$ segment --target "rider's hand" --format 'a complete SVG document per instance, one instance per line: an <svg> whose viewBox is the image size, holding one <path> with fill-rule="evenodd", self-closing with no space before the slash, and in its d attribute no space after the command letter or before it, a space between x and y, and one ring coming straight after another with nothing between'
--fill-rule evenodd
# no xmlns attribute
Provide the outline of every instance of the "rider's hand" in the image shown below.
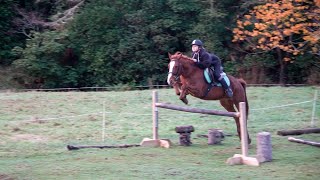
<svg viewBox="0 0 320 180"><path fill-rule="evenodd" d="M195 59L191 59L195 62L197 62L197 60Z"/></svg>

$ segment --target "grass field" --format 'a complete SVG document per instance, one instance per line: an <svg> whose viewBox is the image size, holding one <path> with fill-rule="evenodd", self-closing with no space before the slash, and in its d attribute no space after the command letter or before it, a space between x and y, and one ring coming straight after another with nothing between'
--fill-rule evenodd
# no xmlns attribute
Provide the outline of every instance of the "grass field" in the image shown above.
<svg viewBox="0 0 320 180"><path fill-rule="evenodd" d="M272 133L273 161L268 163L263 163L260 167L240 166L242 165L230 166L224 162L230 157L240 152L240 142L236 134L235 124L233 118L186 113L162 109L159 110L160 138L168 138L175 144L171 149L138 147L121 149L84 149L76 151L67 151L66 145L101 145L138 144L145 137L152 138L152 115L151 108L152 90L115 92L24 92L20 93L8 92L0 92L0 179L168 179L320 179L320 148L289 142L286 137L276 135L276 130L305 128L309 127L312 114L312 102L302 103L313 100L315 88L309 87L249 87L247 91L251 110L249 115L248 128L253 141L250 151L251 156L256 153L256 144L255 137L257 132L266 131ZM174 132L175 127L182 125L192 125L196 128L192 136L192 147L183 147L178 145L178 134ZM207 145L207 139L197 137L198 134L206 134L209 128L221 128L228 135L221 145L211 146ZM189 96L189 106L202 108L223 110L218 101L204 101ZM159 89L159 101L182 105L172 89ZM105 112L106 116L105 141L102 143L102 114L104 101L106 105ZM320 142L320 134L310 134L297 137ZM320 127L320 103L318 99L316 110L316 126ZM280 106L301 103L290 106Z"/></svg>

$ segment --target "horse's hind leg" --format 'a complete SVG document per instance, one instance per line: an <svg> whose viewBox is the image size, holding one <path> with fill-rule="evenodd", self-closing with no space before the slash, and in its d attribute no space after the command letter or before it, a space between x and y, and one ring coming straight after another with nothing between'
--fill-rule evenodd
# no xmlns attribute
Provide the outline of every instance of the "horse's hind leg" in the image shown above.
<svg viewBox="0 0 320 180"><path fill-rule="evenodd" d="M236 109L235 109L233 101L230 99L222 99L221 98L220 103L228 112L236 112ZM241 135L240 124L239 117L234 117L235 122L237 127L237 132L240 139L241 141ZM250 140L249 142L251 142Z"/></svg>

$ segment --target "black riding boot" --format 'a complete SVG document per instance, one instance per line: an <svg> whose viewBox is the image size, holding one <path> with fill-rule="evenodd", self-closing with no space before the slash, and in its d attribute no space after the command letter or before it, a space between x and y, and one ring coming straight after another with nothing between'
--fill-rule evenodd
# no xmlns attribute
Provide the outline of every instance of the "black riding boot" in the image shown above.
<svg viewBox="0 0 320 180"><path fill-rule="evenodd" d="M231 88L229 87L224 78L223 77L220 81L220 83L221 83L223 88L225 89L226 94L230 99L233 95L233 92Z"/></svg>

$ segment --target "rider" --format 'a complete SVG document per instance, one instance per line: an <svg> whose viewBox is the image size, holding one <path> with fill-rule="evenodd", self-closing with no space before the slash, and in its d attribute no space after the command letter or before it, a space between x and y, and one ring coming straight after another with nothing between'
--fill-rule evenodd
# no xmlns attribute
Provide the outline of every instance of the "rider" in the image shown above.
<svg viewBox="0 0 320 180"><path fill-rule="evenodd" d="M232 97L233 95L232 89L228 86L225 80L221 75L222 71L221 60L216 55L208 53L203 47L203 44L201 40L200 40L197 39L192 41L192 56L193 60L199 68L204 69L211 67L211 66L214 67L214 78L220 82L225 90L226 94L228 97Z"/></svg>

